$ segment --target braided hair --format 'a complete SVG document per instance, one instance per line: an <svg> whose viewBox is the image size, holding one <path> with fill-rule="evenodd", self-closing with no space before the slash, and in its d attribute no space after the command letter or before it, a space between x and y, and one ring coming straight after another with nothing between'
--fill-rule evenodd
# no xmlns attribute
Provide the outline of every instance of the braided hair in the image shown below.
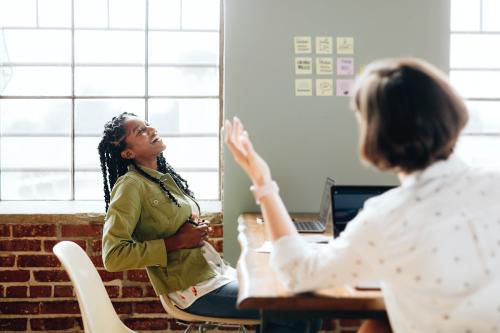
<svg viewBox="0 0 500 333"><path fill-rule="evenodd" d="M124 122L131 117L138 117L132 113L124 112L119 115L114 117L104 125L104 130L102 138L98 146L102 175L103 175L105 207L107 213L110 204L111 191L118 178L126 173L129 165L134 165L139 174L151 181L158 184L173 203L180 207L180 204L164 184L158 179L148 174L137 165L134 160L129 159L125 159L121 156L121 152L128 147L125 139L126 131L124 127ZM180 176L166 161L162 153L157 156L157 170L163 173L169 174L182 192L194 199L194 194L189 188L187 181Z"/></svg>

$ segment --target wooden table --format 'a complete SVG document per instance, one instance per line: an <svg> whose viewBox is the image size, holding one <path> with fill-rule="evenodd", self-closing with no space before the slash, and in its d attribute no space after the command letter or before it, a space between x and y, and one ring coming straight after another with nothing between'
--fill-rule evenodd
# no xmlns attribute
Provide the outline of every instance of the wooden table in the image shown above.
<svg viewBox="0 0 500 333"><path fill-rule="evenodd" d="M241 247L241 253L237 267L239 284L238 307L242 309L257 309L261 311L262 319L262 331L265 331L266 320L269 316L278 317L296 318L300 317L308 319L325 317L338 318L356 318L360 319L373 318L386 318L385 307L381 291L361 291L349 286L320 290L311 293L293 294L286 291L269 264L270 253L255 252L268 238L263 224L257 223L256 219L261 214L251 213L246 213L239 216L238 237ZM312 219L317 216L306 214L292 216L296 218ZM325 235L332 235L330 226Z"/></svg>

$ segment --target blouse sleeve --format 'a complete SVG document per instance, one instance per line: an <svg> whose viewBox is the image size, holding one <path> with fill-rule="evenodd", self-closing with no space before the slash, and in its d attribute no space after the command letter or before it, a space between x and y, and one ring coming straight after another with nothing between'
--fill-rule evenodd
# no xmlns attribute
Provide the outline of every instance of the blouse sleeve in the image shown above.
<svg viewBox="0 0 500 333"><path fill-rule="evenodd" d="M167 254L163 239L152 240L140 242L133 240L132 235L140 217L142 204L140 186L132 179L120 179L115 185L111 196L111 200L106 217L103 232L103 249L102 253L104 265L107 270L112 272L133 269L144 268L150 266L160 266L165 267L167 264Z"/></svg>
<svg viewBox="0 0 500 333"><path fill-rule="evenodd" d="M377 234L375 226L367 222L368 214L363 211L352 221L348 225L338 238L334 239L328 244L320 247L309 244L299 235L286 236L275 241L271 259L272 266L287 289L293 292L303 292L349 284L353 285L360 281L371 280L377 278L377 274L373 258L376 245Z"/></svg>

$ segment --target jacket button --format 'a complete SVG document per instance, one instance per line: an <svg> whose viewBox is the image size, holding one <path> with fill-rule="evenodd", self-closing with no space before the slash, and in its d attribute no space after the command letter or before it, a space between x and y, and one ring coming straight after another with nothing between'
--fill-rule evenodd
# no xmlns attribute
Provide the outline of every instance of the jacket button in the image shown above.
<svg viewBox="0 0 500 333"><path fill-rule="evenodd" d="M159 201L158 200L154 200L153 203L154 205L158 205Z"/></svg>

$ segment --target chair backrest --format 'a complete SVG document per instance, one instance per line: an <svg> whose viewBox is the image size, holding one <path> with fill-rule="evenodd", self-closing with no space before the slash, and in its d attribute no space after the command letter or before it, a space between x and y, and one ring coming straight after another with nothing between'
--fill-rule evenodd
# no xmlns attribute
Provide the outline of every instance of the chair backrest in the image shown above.
<svg viewBox="0 0 500 333"><path fill-rule="evenodd" d="M121 321L113 307L102 281L96 269L90 259L80 246L73 242L67 241L63 241L58 243L54 246L53 251L56 256L61 262L68 274L74 286L83 320L85 332L97 333L120 332L134 332L126 327Z"/></svg>

